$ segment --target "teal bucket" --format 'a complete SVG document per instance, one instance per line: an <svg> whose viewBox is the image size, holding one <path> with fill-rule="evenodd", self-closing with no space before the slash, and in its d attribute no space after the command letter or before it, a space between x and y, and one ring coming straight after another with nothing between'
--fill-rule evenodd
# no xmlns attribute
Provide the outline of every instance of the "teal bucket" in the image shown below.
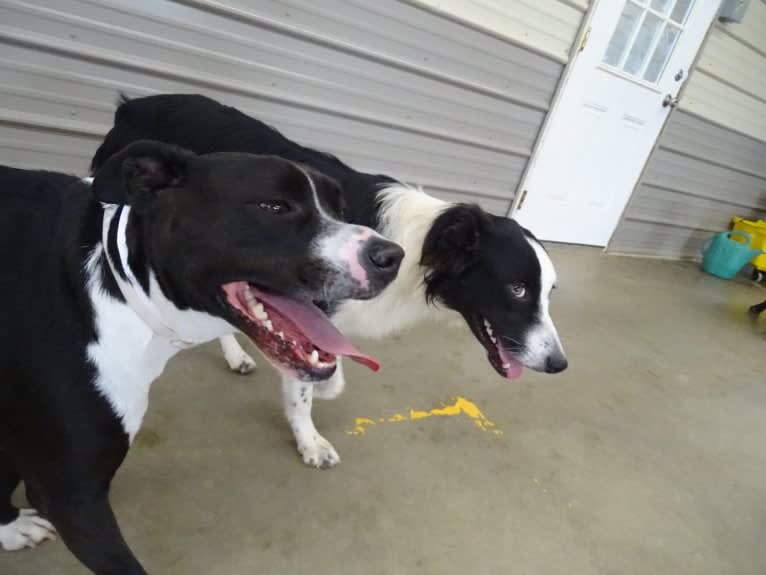
<svg viewBox="0 0 766 575"><path fill-rule="evenodd" d="M752 258L764 252L759 249L751 249L751 237L747 232L737 231L719 233L707 240L703 248L703 256L702 267L705 272L724 279L732 279ZM734 236L744 238L745 243L734 240Z"/></svg>

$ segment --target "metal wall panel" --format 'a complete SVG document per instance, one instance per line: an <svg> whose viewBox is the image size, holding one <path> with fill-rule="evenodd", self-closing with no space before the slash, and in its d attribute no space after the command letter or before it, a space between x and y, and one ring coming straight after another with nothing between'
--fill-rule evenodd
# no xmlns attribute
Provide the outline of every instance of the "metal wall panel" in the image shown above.
<svg viewBox="0 0 766 575"><path fill-rule="evenodd" d="M83 174L98 143L111 124L118 90L134 96L163 92L199 92L231 104L274 125L291 138L335 153L358 169L388 173L450 199L475 200L496 213L504 213L511 202L563 68L559 62L467 25L404 1L350 0L251 0L223 4L209 0L76 0L38 1L0 0L0 162L19 166L62 170Z"/></svg>
<svg viewBox="0 0 766 575"><path fill-rule="evenodd" d="M680 103L681 108L723 126L766 142L766 0L753 0L749 4L742 23L716 23L702 51L696 67L690 78Z"/></svg>
<svg viewBox="0 0 766 575"><path fill-rule="evenodd" d="M417 3L464 21L552 57L563 63L568 61L570 51L584 14L588 6L588 0L413 0Z"/></svg>
<svg viewBox="0 0 766 575"><path fill-rule="evenodd" d="M653 155L608 248L610 252L637 254L674 258L698 258L703 241L713 233L726 229L733 215L753 218L766 217L766 143L724 128L682 111L673 113Z"/></svg>

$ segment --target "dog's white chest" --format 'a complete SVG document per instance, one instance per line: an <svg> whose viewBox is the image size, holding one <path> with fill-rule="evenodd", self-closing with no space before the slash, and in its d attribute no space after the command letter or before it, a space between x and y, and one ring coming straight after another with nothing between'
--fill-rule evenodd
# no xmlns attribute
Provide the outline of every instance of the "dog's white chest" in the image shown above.
<svg viewBox="0 0 766 575"><path fill-rule="evenodd" d="M97 340L88 345L87 357L96 370L94 384L107 400L131 441L139 430L148 406L149 390L153 381L160 376L168 360L181 349L195 345L234 331L233 327L223 320L203 312L178 308L164 296L153 273L149 272L149 290L145 293L134 277L128 263L125 229L130 208L118 209L109 205L104 211L103 232L104 242L95 248L85 265L87 290L93 309ZM112 267L111 260L104 251L111 222L113 217L120 217L117 228L117 252L127 279L119 277ZM101 282L102 266L108 265L126 301L119 301L104 290Z"/></svg>
<svg viewBox="0 0 766 575"><path fill-rule="evenodd" d="M97 370L95 385L109 402L131 441L139 429L148 406L149 391L151 384L162 372L168 360L179 350L166 340L157 337L125 303L116 300L104 292L96 282L91 281L89 289L94 311L98 340L87 347L88 358Z"/></svg>

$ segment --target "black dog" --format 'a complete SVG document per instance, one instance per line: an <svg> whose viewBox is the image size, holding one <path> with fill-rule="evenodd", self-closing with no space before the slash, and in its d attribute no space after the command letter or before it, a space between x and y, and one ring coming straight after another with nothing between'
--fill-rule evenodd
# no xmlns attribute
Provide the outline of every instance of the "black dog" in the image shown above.
<svg viewBox="0 0 766 575"><path fill-rule="evenodd" d="M750 314L755 318L759 318L760 314L766 311L766 300L758 304L752 306L749 310Z"/></svg>
<svg viewBox="0 0 766 575"><path fill-rule="evenodd" d="M503 377L517 378L524 367L555 374L567 368L567 360L548 310L550 293L556 282L555 268L540 242L513 220L488 214L476 205L446 203L388 177L357 172L332 156L297 144L262 122L200 95L161 95L122 101L115 115L115 124L93 159L93 167L97 169L110 154L136 139L150 138L185 146L199 153L229 151L271 154L307 164L337 180L342 185L346 221L369 226L405 247L406 255L397 279L378 298L365 302L348 302L335 309L332 320L345 331L369 337L383 336L429 317L449 317L445 310L459 312L486 351L490 365ZM302 402L298 381L284 378L284 407L305 463L325 468L339 463L338 453L317 431L311 419L311 401ZM317 397L330 398L337 396L345 384L340 368L330 380L309 390ZM235 370L245 355L233 337L223 340L226 355Z"/></svg>
<svg viewBox="0 0 766 575"><path fill-rule="evenodd" d="M239 330L246 332L273 363L301 382L327 378L335 371L337 354L349 355L375 367L371 359L357 352L311 302L315 299L372 298L395 277L403 253L401 248L364 227L338 221L342 200L337 184L321 174L279 158L228 152L203 156L157 142L139 142L101 162L92 185L63 174L0 167L0 305L3 328L0 334L0 547L11 550L34 545L52 536L54 526L70 550L96 574L129 575L145 573L123 539L107 498L111 479L123 460L147 408L149 387L169 358L181 349ZM14 509L9 499L22 477L34 511Z"/></svg>

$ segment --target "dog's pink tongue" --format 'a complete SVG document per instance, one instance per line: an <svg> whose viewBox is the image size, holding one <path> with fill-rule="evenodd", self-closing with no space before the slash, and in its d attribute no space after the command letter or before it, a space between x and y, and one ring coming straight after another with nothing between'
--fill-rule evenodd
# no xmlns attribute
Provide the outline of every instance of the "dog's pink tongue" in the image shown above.
<svg viewBox="0 0 766 575"><path fill-rule="evenodd" d="M312 303L300 301L280 295L261 291L250 286L256 297L267 303L293 322L298 328L315 346L328 353L338 356L346 356L357 362L362 364L377 372L380 368L378 361L360 351L336 328L325 314Z"/></svg>
<svg viewBox="0 0 766 575"><path fill-rule="evenodd" d="M504 366L508 366L505 370L505 377L510 380L517 379L522 374L523 366L520 362L515 360L498 341L497 348Z"/></svg>

